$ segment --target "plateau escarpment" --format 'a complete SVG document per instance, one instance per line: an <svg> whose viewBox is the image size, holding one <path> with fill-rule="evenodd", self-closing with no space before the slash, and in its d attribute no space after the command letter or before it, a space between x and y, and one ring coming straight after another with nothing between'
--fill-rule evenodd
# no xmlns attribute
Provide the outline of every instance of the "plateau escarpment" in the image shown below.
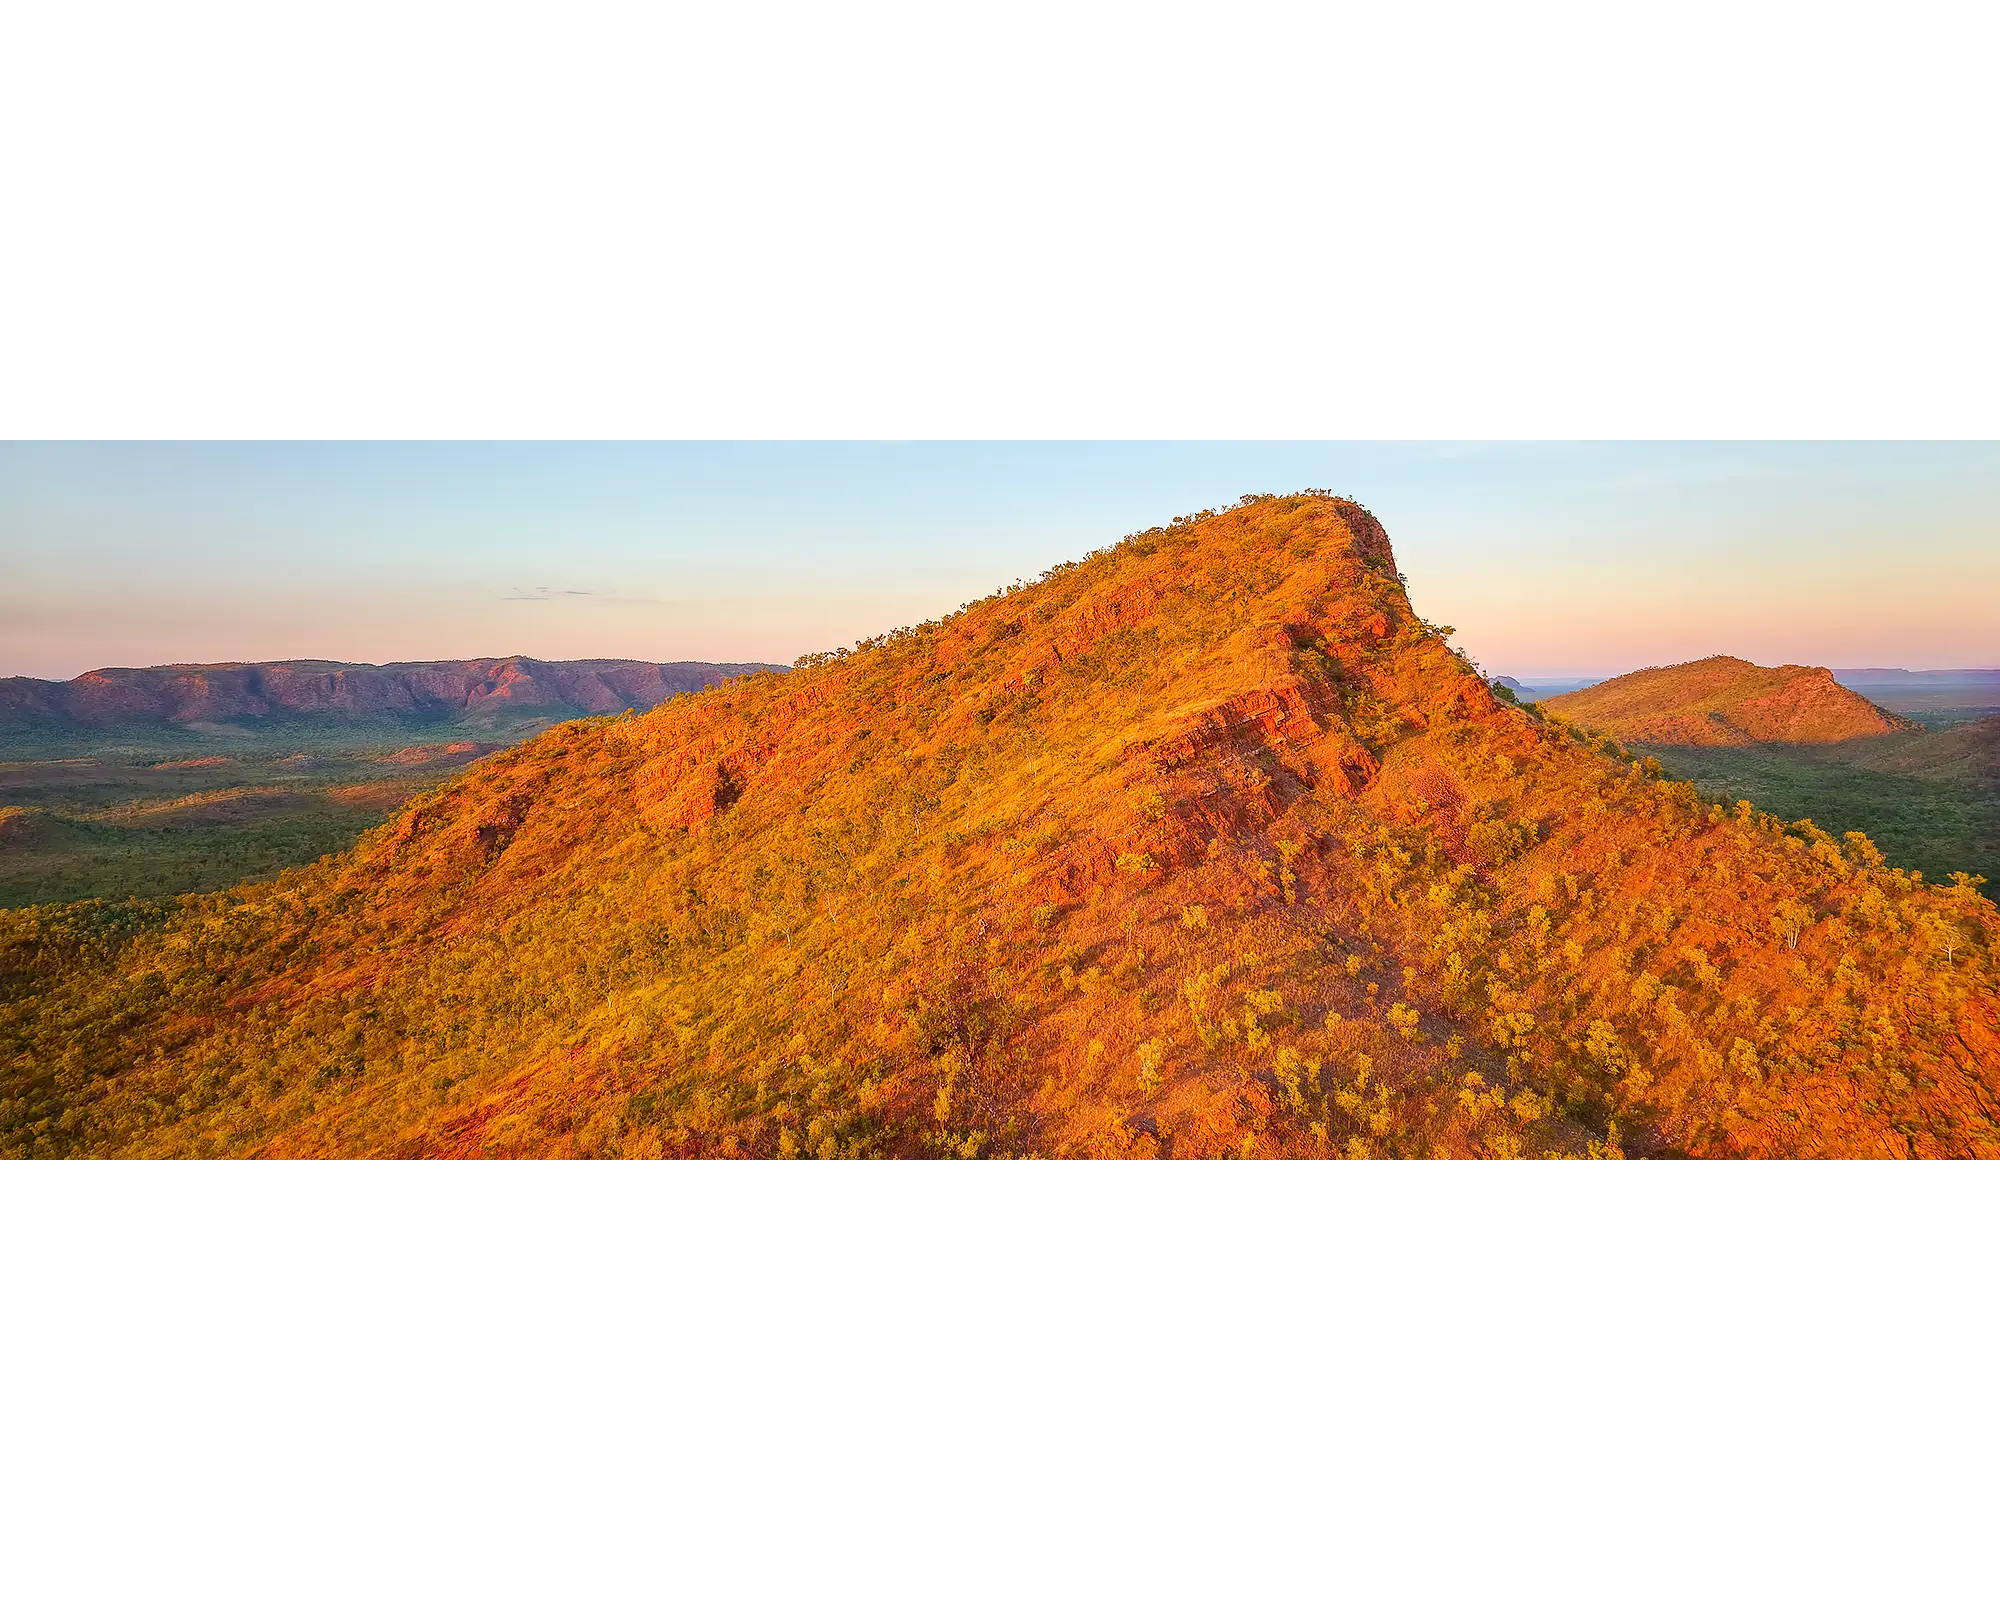
<svg viewBox="0 0 2000 1600"><path fill-rule="evenodd" d="M100 669L65 682L20 678L0 679L0 734L230 724L243 727L295 717L476 724L502 717L569 717L652 707L667 699L747 672L784 670L758 664L658 663L619 660L548 662L514 656L461 661L374 665L312 661Z"/></svg>

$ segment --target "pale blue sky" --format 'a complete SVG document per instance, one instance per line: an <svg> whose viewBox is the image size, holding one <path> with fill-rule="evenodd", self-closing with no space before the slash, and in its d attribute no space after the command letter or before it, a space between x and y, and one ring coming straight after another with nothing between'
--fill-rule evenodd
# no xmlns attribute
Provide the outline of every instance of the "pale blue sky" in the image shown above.
<svg viewBox="0 0 2000 1600"><path fill-rule="evenodd" d="M780 661L929 616L1151 524L1252 491L1323 487L1361 499L1384 520L1421 613L1459 628L1459 641L1490 670L1523 676L1596 675L1726 650L1758 661L1918 667L2000 665L2000 447L1989 445L930 444L0 445L0 673L66 677L95 666L296 657L383 661L502 654Z"/></svg>

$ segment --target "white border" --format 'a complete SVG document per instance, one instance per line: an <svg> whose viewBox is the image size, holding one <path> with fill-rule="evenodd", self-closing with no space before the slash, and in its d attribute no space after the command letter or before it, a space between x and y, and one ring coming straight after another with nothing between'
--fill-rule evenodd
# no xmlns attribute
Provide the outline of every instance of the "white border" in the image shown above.
<svg viewBox="0 0 2000 1600"><path fill-rule="evenodd" d="M206 0L166 9L129 3L16 8L0 37L0 137L10 242L0 254L0 437L1991 437L2000 432L2000 316L1989 205L1994 13L1968 5L1720 4L1317 7L1097 4L660 7L384 3L292 11Z"/></svg>
<svg viewBox="0 0 2000 1600"><path fill-rule="evenodd" d="M0 1483L18 1592L40 1595L651 1592L778 1595L1211 1593L1852 1594L1963 1592L1987 1562L1985 1448L2000 1411L1984 1372L1991 1339L1990 1173L1973 1167L1377 1166L146 1167L0 1169L13 1246L5 1353L14 1382Z"/></svg>
<svg viewBox="0 0 2000 1600"><path fill-rule="evenodd" d="M484 7L370 3L320 10L216 4L15 7L1 30L0 434L21 437L1274 437L1987 436L2000 432L1990 218L1992 13L1961 6L1400 7ZM1961 1593L1984 1581L1994 1185L1986 1169L749 1169L152 1168L0 1170L13 1253L6 1327L8 1573L22 1593L852 1592Z"/></svg>

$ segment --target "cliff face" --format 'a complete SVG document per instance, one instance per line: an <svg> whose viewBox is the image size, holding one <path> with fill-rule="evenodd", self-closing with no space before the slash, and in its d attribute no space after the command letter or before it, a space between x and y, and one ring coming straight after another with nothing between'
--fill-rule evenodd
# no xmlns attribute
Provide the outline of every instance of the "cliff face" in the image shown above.
<svg viewBox="0 0 2000 1600"><path fill-rule="evenodd" d="M293 714L468 721L508 711L542 711L574 715L650 708L669 698L746 672L782 670L755 664L655 663L616 660L551 662L515 657L379 666L311 661L100 669L64 683L22 678L0 680L0 732L69 728L120 728L282 718Z"/></svg>
<svg viewBox="0 0 2000 1600"><path fill-rule="evenodd" d="M615 723L572 723L493 756L414 801L342 858L162 913L84 907L0 917L0 1148L24 1154L979 1156L2000 1155L2000 917L1974 893L1887 869L1868 840L1705 803L1580 733L1502 703L1409 603L1380 524L1352 502L1311 494L1267 498L1156 529L975 604L786 674L747 677Z"/></svg>
<svg viewBox="0 0 2000 1600"><path fill-rule="evenodd" d="M1828 744L1882 736L1916 727L1839 684L1827 668L1790 665L1767 669L1734 657L1718 656L1691 663L1641 670L1541 703L1576 724L1629 742L1687 746L1744 745L1759 743Z"/></svg>

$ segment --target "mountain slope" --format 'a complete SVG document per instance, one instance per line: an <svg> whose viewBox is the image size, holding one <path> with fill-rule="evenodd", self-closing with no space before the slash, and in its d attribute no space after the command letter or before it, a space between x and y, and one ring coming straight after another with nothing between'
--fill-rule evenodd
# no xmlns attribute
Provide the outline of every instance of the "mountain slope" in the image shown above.
<svg viewBox="0 0 2000 1600"><path fill-rule="evenodd" d="M652 707L666 698L748 672L780 669L744 664L656 663L617 660L548 662L516 657L374 665L311 661L100 669L63 683L25 678L0 679L0 733L222 723L308 716L476 723L499 715L544 712L564 717Z"/></svg>
<svg viewBox="0 0 2000 1600"><path fill-rule="evenodd" d="M1351 502L1300 494L1176 522L932 622L775 676L748 677L633 716L566 725L486 760L414 802L344 857L163 913L142 906L41 908L0 918L0 1141L17 1154L231 1155L1951 1155L2000 1153L2000 918L1969 889L1940 890L1884 868L1867 842L1702 803L1577 735L1504 704L1409 604L1380 524Z"/></svg>
<svg viewBox="0 0 2000 1600"><path fill-rule="evenodd" d="M1961 779L2000 794L2000 715L1991 715L1970 723L1926 732L1854 755L1857 763L1880 771L1904 773L1931 779Z"/></svg>
<svg viewBox="0 0 2000 1600"><path fill-rule="evenodd" d="M1757 743L1827 744L1903 731L1913 726L1838 683L1826 668L1791 666L1764 668L1734 657L1718 656L1674 666L1646 669L1541 702L1544 707L1579 725L1629 742L1681 746L1747 745Z"/></svg>

